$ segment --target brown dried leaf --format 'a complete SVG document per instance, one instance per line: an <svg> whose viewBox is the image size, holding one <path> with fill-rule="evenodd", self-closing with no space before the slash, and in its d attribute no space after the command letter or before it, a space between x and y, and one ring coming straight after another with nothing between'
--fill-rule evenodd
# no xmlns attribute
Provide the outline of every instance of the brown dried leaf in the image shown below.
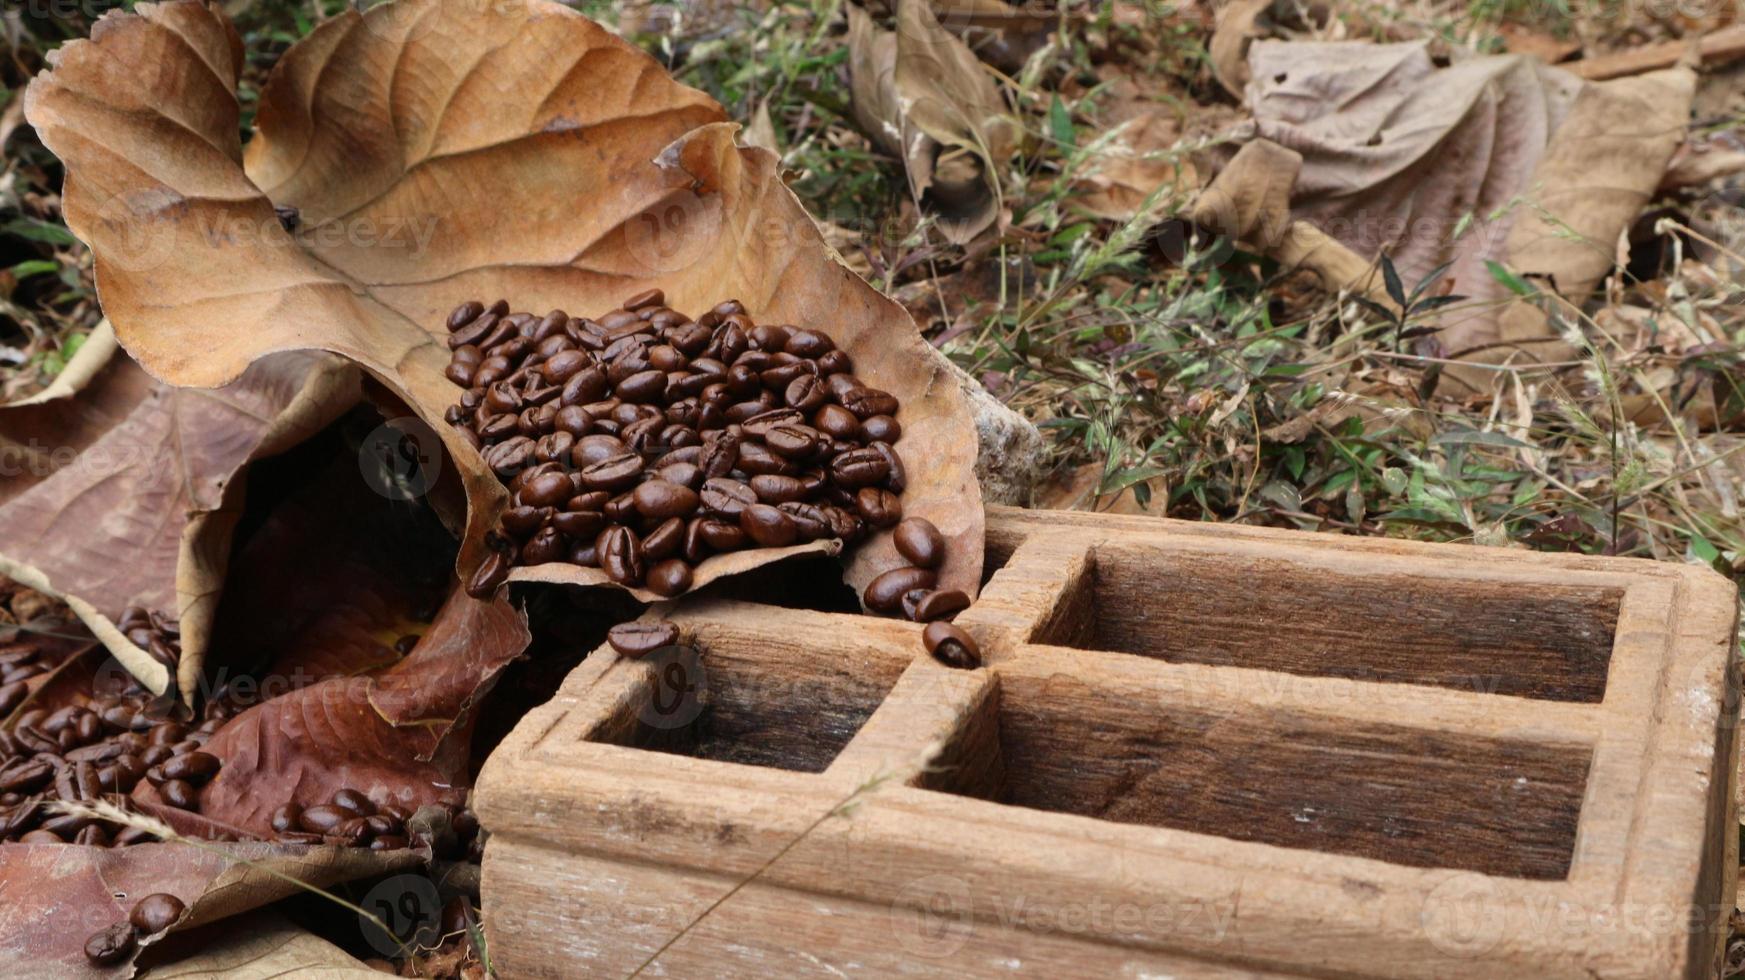
<svg viewBox="0 0 1745 980"><path fill-rule="evenodd" d="M440 419L459 393L444 379L443 321L465 299L507 297L520 308L600 312L647 286L659 286L675 307L695 311L734 295L758 318L801 323L825 331L855 358L858 374L903 399L909 513L926 516L961 544L943 578L972 591L980 576L982 514L974 477L975 433L961 393L903 310L837 265L764 151L735 148L721 107L669 78L654 61L579 14L543 0L492 6L409 0L331 18L283 56L262 94L257 130L245 153L238 144L240 43L223 16L192 0L178 0L107 17L90 42L69 43L29 90L27 116L70 172L64 204L69 224L94 250L102 299L124 345L156 374L181 384L220 385L275 350L318 348L341 353L384 383L439 433L463 476L470 505L459 569L469 575L484 557L484 535L506 503L506 493L475 452ZM856 551L849 578L861 584L898 561L887 534ZM544 580L606 585L598 570L565 567L522 570ZM756 560L746 555L707 560L695 575L698 586ZM279 232L274 205L300 209L299 234Z"/></svg>
<svg viewBox="0 0 1745 980"><path fill-rule="evenodd" d="M183 648L179 680L183 693L191 692L205 651L229 553L231 533L243 502L244 481L237 477L250 461L284 450L344 411L356 398L356 373L338 360L307 354L279 355L256 364L233 383L215 390L178 390L155 381L122 353L91 374L83 389L44 401L0 409L0 444L17 475L0 484L0 573L64 600L122 663L156 694L170 689L170 671L128 640L114 625L126 607L141 605L179 619Z"/></svg>
<svg viewBox="0 0 1745 980"><path fill-rule="evenodd" d="M117 968L97 969L90 964L83 952L85 940L98 930L125 920L133 904L145 895L163 892L181 898L190 910L176 929L186 929L270 904L299 890L273 871L319 887L410 868L424 859L419 852L254 843L215 843L217 851L180 842L158 842L115 848L44 844L8 844L0 847L0 903L8 912L0 918L0 963L27 964L31 978L115 977Z"/></svg>
<svg viewBox="0 0 1745 980"><path fill-rule="evenodd" d="M149 968L151 980L205 980L214 976L229 980L276 980L287 977L312 978L316 980L380 980L382 975L331 943L274 912L262 911L225 925L198 948L198 952Z"/></svg>
<svg viewBox="0 0 1745 980"><path fill-rule="evenodd" d="M856 121L878 145L904 161L912 193L938 214L938 226L947 239L963 245L971 241L1001 218L1001 197L998 174L1013 152L1014 133L1005 103L991 77L965 45L942 28L925 0L900 0L896 31L882 31L860 7L848 7L850 79Z"/></svg>
<svg viewBox="0 0 1745 980"><path fill-rule="evenodd" d="M1248 48L1246 102L1256 119L1236 135L1250 144L1277 144L1278 180L1290 189L1288 207L1251 198L1220 174L1198 207L1221 194L1235 202L1224 211L1262 213L1242 226L1265 233L1259 241L1275 249L1290 243L1293 222L1309 222L1367 262L1386 251L1408 284L1447 262L1453 290L1470 300L1443 315L1441 341L1455 356L1472 349L1489 360L1521 354L1556 360L1559 345L1539 308L1517 298L1493 278L1485 263L1494 261L1551 282L1566 299L1578 302L1612 269L1618 237L1652 194L1684 134L1695 77L1684 68L1610 82L1587 82L1522 55L1476 58L1438 69L1423 43L1381 45L1261 41ZM1447 377L1487 386L1495 373L1454 370ZM1241 184L1273 192L1272 184L1247 173ZM1286 155L1300 158L1300 172L1293 172Z"/></svg>

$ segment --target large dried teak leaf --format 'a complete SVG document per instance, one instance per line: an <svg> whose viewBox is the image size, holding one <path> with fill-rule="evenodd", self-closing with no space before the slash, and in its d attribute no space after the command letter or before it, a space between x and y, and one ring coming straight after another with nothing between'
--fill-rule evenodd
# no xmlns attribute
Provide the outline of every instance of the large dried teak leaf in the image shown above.
<svg viewBox="0 0 1745 980"><path fill-rule="evenodd" d="M1454 356L1556 360L1567 353L1537 306L1513 295L1490 271L1492 262L1510 266L1577 303L1614 267L1617 239L1653 193L1684 135L1694 85L1693 73L1681 68L1612 82L1589 82L1521 55L1474 58L1439 69L1422 43L1384 45L1258 41L1248 48L1246 102L1255 119L1238 133L1238 142L1275 144L1288 152L1267 154L1279 164L1271 180L1256 181L1252 166L1242 173L1240 185L1221 174L1206 196L1232 202L1225 210L1261 207L1257 219L1236 223L1265 242L1285 242L1293 222L1306 221L1369 261L1385 251L1408 282L1448 263L1453 290L1471 300L1442 316L1441 344ZM1288 208L1261 206L1254 193L1281 183L1289 189ZM1485 374L1454 370L1448 376L1471 383Z"/></svg>
<svg viewBox="0 0 1745 980"><path fill-rule="evenodd" d="M903 0L898 4L896 31L882 31L860 7L848 6L850 79L856 122L883 148L903 160L912 191L937 213L940 230L953 242L967 243L996 222L1002 209L998 174L1012 156L1015 135L1012 120L997 85L964 43L942 28L927 0Z"/></svg>
<svg viewBox="0 0 1745 980"><path fill-rule="evenodd" d="M122 353L94 372L82 389L43 402L0 409L0 443L18 473L0 484L0 573L64 600L118 658L156 694L171 685L171 671L129 640L115 625L126 607L143 606L180 622L183 650L179 671L182 690L191 691L202 659L243 494L242 469L252 460L281 451L332 419L358 397L354 371L335 360L308 354L281 354L253 366L234 382L214 390L176 389L155 381Z"/></svg>
<svg viewBox="0 0 1745 980"><path fill-rule="evenodd" d="M838 265L764 150L735 148L720 105L669 78L654 61L572 10L539 0L460 4L405 0L331 18L283 56L262 93L255 134L244 153L238 138L239 39L219 13L196 2L178 0L104 18L89 42L70 43L28 92L27 117L68 168L64 207L70 227L94 248L100 294L122 342L151 372L179 384L221 385L273 350L319 348L345 355L382 381L439 433L464 479L471 507L459 565L468 577L508 496L477 454L440 416L459 393L444 377L447 311L469 299L509 298L517 308L599 314L641 288L661 287L673 307L694 313L734 296L757 318L819 328L853 356L859 375L903 400L903 453L911 468L905 510L929 518L960 545L942 579L972 591L978 582L982 517L974 476L975 435L963 397L905 312ZM887 533L856 552L849 578L859 584L898 561ZM597 569L564 568L537 577L603 585ZM736 566L722 557L699 566L698 586ZM284 231L273 208L297 208L296 231Z"/></svg>
<svg viewBox="0 0 1745 980"><path fill-rule="evenodd" d="M84 955L85 942L94 932L126 919L134 903L148 894L169 893L182 900L189 910L176 929L185 929L264 906L294 893L300 886L280 875L320 887L352 879L412 868L425 856L414 850L378 851L356 848L231 842L199 846L180 842L156 842L117 848L46 844L6 844L0 851L0 962L10 965L12 975L39 978L78 978L129 975L126 965L95 968Z"/></svg>

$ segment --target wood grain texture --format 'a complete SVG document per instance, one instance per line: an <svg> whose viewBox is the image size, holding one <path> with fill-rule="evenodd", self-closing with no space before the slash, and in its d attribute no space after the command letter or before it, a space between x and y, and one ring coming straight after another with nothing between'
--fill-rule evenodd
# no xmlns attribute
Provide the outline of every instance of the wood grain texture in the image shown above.
<svg viewBox="0 0 1745 980"><path fill-rule="evenodd" d="M627 975L673 938L648 975L947 976L1696 977L1709 975L1733 900L1716 869L1728 846L1731 773L1737 766L1733 587L1706 571L1667 564L1427 545L1131 518L989 509L988 583L959 621L984 645L985 669L950 672L921 653L914 624L721 600L664 609L731 678L792 677L797 696L775 708L796 731L829 729L846 704L878 703L845 744L805 772L628 748L612 720L636 711L653 668L602 653L578 667L553 702L526 717L480 774L476 804L493 837L486 853L484 903L494 958L514 976ZM1138 616L1170 616L1224 644L1222 655L1175 635L1165 657L1080 648L1101 635L1159 644ZM1268 628L1246 630L1225 592L1180 584L1197 576L1234 592ZM1438 610L1403 601L1438 588L1454 598ZM1558 680L1557 660L1589 666L1581 681ZM1494 684L1445 683L1480 669ZM1346 669L1378 659L1390 673ZM1321 636L1299 643L1298 620Z"/></svg>

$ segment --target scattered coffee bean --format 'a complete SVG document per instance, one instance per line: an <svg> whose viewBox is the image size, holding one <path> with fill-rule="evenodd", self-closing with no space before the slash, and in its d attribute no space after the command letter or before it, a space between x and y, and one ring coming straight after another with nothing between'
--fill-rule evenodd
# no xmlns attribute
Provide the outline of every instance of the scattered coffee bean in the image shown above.
<svg viewBox="0 0 1745 980"><path fill-rule="evenodd" d="M872 580L864 591L863 600L866 606L875 612L890 613L899 611L904 594L919 589L932 589L937 583L937 574L931 570L913 567L902 567L885 572Z"/></svg>
<svg viewBox="0 0 1745 980"><path fill-rule="evenodd" d="M911 517L898 524L893 533L893 543L900 554L912 564L922 568L938 568L944 561L946 548L945 541L942 535L933 524L924 518Z"/></svg>
<svg viewBox="0 0 1745 980"><path fill-rule="evenodd" d="M677 625L666 621L639 621L616 625L608 632L608 641L614 650L626 657L637 658L643 657L660 649L677 643L680 635Z"/></svg>
<svg viewBox="0 0 1745 980"><path fill-rule="evenodd" d="M94 966L111 966L125 961L136 949L136 940L133 926L127 922L120 922L105 928L92 935L87 941L84 948L86 957Z"/></svg>
<svg viewBox="0 0 1745 980"><path fill-rule="evenodd" d="M133 907L129 916L129 921L140 936L151 936L169 929L180 919L186 908L185 904L175 896L167 893L154 893L139 900Z"/></svg>
<svg viewBox="0 0 1745 980"><path fill-rule="evenodd" d="M978 645L968 632L950 622L938 621L929 624L923 632L923 642L929 654L947 666L962 669L973 669L981 666L981 653Z"/></svg>

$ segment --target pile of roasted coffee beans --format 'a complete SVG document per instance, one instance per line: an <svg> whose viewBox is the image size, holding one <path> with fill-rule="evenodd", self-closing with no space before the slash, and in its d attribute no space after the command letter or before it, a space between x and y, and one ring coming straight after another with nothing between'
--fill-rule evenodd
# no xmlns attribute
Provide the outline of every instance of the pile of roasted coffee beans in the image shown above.
<svg viewBox="0 0 1745 980"><path fill-rule="evenodd" d="M164 932L180 920L186 909L185 904L173 895L165 893L154 893L144 897L134 904L126 921L116 923L93 934L85 943L85 955L94 966L110 966L124 961L134 952L138 940Z"/></svg>
<svg viewBox="0 0 1745 980"><path fill-rule="evenodd" d="M181 654L179 624L139 605L125 610L118 624L119 628L132 644L145 651L155 660L166 667L174 677Z"/></svg>
<svg viewBox="0 0 1745 980"><path fill-rule="evenodd" d="M74 843L102 846L122 846L152 839L141 830L104 824L82 815L49 813L50 801L82 802L129 794L142 779L151 782L167 805L197 811L200 790L220 769L220 760L201 748L225 719L217 715L193 726L167 717L155 710L145 691L99 698L84 706L71 705L52 710L31 707L20 714L10 732L0 731L0 840L33 843Z"/></svg>
<svg viewBox="0 0 1745 980"><path fill-rule="evenodd" d="M279 807L270 818L276 841L315 844L325 843L343 846L366 846L373 851L408 847L407 822L411 814L404 809L393 805L377 805L362 792L348 788L335 791L328 803L306 807L291 803Z"/></svg>
<svg viewBox="0 0 1745 980"><path fill-rule="evenodd" d="M449 317L450 380L466 390L445 417L483 451L483 458L514 495L488 557L467 586L475 597L495 592L513 566L563 562L602 569L613 581L673 597L691 588L694 566L713 554L836 538L853 545L872 528L889 528L901 521L905 470L894 445L901 437L898 399L857 379L850 358L819 330L754 323L737 300L724 302L694 320L666 306L662 292L650 289L597 319L509 312L508 303L464 303Z"/></svg>

